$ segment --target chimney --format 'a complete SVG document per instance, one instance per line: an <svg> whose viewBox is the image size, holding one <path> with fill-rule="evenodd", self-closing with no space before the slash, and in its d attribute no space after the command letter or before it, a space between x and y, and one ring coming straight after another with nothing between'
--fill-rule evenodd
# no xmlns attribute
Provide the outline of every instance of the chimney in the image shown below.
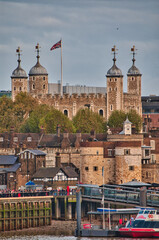
<svg viewBox="0 0 159 240"><path fill-rule="evenodd" d="M81 133L76 133L76 136L75 147L78 148L80 147L81 137Z"/></svg>
<svg viewBox="0 0 159 240"><path fill-rule="evenodd" d="M57 136L60 137L60 125L58 123L56 130Z"/></svg>
<svg viewBox="0 0 159 240"><path fill-rule="evenodd" d="M63 139L61 143L61 147L62 149L70 147L69 133L68 132L64 132L66 133L63 133Z"/></svg>
<svg viewBox="0 0 159 240"><path fill-rule="evenodd" d="M94 129L92 129L90 133L90 138L93 142L96 137L96 134Z"/></svg>
<svg viewBox="0 0 159 240"><path fill-rule="evenodd" d="M55 167L61 167L61 157L59 152L56 152L55 161Z"/></svg>

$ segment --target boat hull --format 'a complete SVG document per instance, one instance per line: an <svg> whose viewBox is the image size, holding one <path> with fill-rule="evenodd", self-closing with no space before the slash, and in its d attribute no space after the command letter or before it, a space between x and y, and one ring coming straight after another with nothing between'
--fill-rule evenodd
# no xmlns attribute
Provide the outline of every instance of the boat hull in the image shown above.
<svg viewBox="0 0 159 240"><path fill-rule="evenodd" d="M144 229L128 228L122 228L120 229L119 230L119 235L123 237L140 237L144 238L145 237L156 238L158 237L159 239L159 230L155 231L154 229Z"/></svg>

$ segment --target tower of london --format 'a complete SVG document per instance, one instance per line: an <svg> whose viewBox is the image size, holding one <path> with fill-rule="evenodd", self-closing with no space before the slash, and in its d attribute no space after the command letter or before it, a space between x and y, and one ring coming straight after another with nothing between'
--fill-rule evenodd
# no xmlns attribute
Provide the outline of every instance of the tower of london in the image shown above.
<svg viewBox="0 0 159 240"><path fill-rule="evenodd" d="M141 77L142 75L139 70L135 65L135 56L136 50L134 45L131 49L133 56L132 61L132 65L127 73L127 93L123 92L123 75L121 70L117 67L116 62L116 56L117 50L115 45L112 49L113 55L113 64L111 68L107 71L106 75L106 79L107 85L105 88L105 93L83 93L79 94L75 92L71 94L64 93L63 95L59 94L58 88L60 89L57 84L52 94L49 93L49 82L48 73L46 69L40 63L39 44L37 44L35 48L36 48L37 56L36 55L37 60L36 64L30 69L28 77L26 71L22 69L21 64L20 53L21 51L19 46L17 50L18 56L18 66L13 72L11 76L12 90L12 99L14 102L16 95L20 92L26 92L30 94L35 98L38 99L39 103L47 104L54 107L58 110L67 115L69 119L72 119L81 108L89 107L93 112L96 112L103 116L107 120L111 114L115 110L123 110L124 112L128 112L132 109L137 110L135 111L142 117L141 90Z"/></svg>

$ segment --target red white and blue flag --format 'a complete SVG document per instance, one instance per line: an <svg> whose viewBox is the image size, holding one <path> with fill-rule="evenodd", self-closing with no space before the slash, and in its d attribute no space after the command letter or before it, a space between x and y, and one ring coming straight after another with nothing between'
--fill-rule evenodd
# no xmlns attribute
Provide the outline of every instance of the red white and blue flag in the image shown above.
<svg viewBox="0 0 159 240"><path fill-rule="evenodd" d="M50 50L53 50L57 48L61 48L61 39L60 41L53 45Z"/></svg>

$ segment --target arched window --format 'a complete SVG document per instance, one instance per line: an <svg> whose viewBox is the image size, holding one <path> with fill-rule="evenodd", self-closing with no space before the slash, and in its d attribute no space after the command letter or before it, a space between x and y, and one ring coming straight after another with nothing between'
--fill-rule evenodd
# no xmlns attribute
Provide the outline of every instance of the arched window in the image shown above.
<svg viewBox="0 0 159 240"><path fill-rule="evenodd" d="M33 84L32 88L35 89L35 85Z"/></svg>
<svg viewBox="0 0 159 240"><path fill-rule="evenodd" d="M64 110L64 115L68 116L68 110Z"/></svg>
<svg viewBox="0 0 159 240"><path fill-rule="evenodd" d="M43 85L43 89L45 89L45 85Z"/></svg>
<svg viewBox="0 0 159 240"><path fill-rule="evenodd" d="M14 90L16 90L16 87L14 87Z"/></svg>
<svg viewBox="0 0 159 240"><path fill-rule="evenodd" d="M103 110L101 108L99 111L99 115L102 116L103 116Z"/></svg>
<svg viewBox="0 0 159 240"><path fill-rule="evenodd" d="M110 109L112 112L113 108L113 105L110 105Z"/></svg>
<svg viewBox="0 0 159 240"><path fill-rule="evenodd" d="M21 91L22 89L20 86L19 90Z"/></svg>

